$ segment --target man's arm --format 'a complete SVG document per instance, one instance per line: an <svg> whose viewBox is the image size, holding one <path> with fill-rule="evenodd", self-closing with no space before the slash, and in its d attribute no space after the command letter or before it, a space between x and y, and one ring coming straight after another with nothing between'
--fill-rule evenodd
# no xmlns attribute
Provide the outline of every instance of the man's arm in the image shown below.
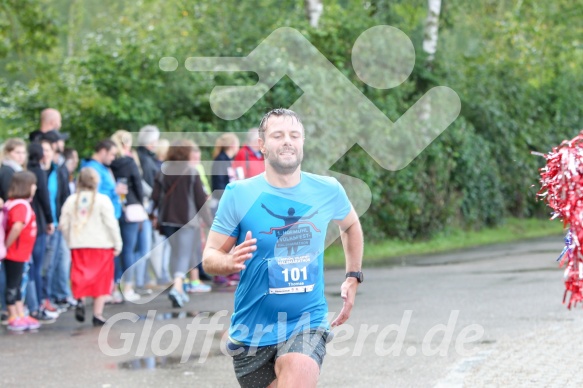
<svg viewBox="0 0 583 388"><path fill-rule="evenodd" d="M244 262L253 256L253 252L257 249L256 244L257 240L253 238L250 231L248 231L244 242L235 247L236 238L231 236L224 235L211 230L208 235L203 256L203 268L208 274L217 275L229 275L245 269Z"/></svg>
<svg viewBox="0 0 583 388"><path fill-rule="evenodd" d="M362 264L363 248L364 243L362 230L359 218L353 207L349 214L341 221L334 221L339 225L343 247L345 253L346 263L346 272L356 272L361 271ZM341 296L344 301L342 309L340 313L331 325L336 326L343 324L350 316L351 311L354 304L358 282L356 278L350 277L345 280L341 286Z"/></svg>

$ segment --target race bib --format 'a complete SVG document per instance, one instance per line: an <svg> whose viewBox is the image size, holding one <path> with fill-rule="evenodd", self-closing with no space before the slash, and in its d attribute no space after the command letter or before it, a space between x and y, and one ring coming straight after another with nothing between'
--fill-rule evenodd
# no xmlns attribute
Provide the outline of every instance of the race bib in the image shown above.
<svg viewBox="0 0 583 388"><path fill-rule="evenodd" d="M310 255L305 255L301 256L281 257L272 258L268 260L269 294L282 294L311 292L314 288L315 283L318 276L318 270L317 259L312 260Z"/></svg>

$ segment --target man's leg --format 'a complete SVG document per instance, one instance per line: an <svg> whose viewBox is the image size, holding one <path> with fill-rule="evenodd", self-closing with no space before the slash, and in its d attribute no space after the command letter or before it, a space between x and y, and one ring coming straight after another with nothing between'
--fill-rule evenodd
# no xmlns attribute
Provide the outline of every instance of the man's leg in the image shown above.
<svg viewBox="0 0 583 388"><path fill-rule="evenodd" d="M276 380L272 385L272 387L278 386L283 387L316 387L318 380L321 366L323 362L326 352L326 345L329 334L328 330L316 329L310 329L310 330L293 334L287 341L278 345L278 350L275 362L275 370Z"/></svg>
<svg viewBox="0 0 583 388"><path fill-rule="evenodd" d="M288 353L277 358L275 364L275 372L277 377L276 381L270 386L272 386L307 388L316 387L320 371L319 367L316 361L309 356L299 353Z"/></svg>

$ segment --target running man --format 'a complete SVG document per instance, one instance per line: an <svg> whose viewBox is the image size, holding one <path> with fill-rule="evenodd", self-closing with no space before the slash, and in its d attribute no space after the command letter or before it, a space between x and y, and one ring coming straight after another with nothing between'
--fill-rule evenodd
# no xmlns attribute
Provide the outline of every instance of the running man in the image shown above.
<svg viewBox="0 0 583 388"><path fill-rule="evenodd" d="M235 373L241 387L315 387L326 350L326 344L329 333L328 310L324 295L323 256L327 226L332 219L339 227L346 260L346 279L341 286L341 293L344 303L341 311L331 325L342 325L349 317L353 306L358 285L363 279L361 268L363 249L362 229L358 217L343 188L336 179L302 172L300 167L303 157L304 129L298 114L288 109L276 109L267 113L261 121L259 132L259 145L265 160L265 173L249 179L233 182L226 187L208 238L203 257L204 270L210 274L227 275L241 271L241 279L235 295L235 302L227 347L233 358ZM272 215L289 213L292 208L294 225L290 227L285 216L286 226L282 228L280 222L265 214L266 209Z"/></svg>

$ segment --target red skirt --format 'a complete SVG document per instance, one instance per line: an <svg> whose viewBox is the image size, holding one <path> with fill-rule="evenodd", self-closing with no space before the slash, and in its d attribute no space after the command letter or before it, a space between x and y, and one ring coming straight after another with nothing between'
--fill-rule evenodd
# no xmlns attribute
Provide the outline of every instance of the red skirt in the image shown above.
<svg viewBox="0 0 583 388"><path fill-rule="evenodd" d="M114 249L106 249L82 248L83 249L71 249L72 264L71 271L71 288L74 298L78 299L82 297L96 297L110 294L114 273Z"/></svg>

